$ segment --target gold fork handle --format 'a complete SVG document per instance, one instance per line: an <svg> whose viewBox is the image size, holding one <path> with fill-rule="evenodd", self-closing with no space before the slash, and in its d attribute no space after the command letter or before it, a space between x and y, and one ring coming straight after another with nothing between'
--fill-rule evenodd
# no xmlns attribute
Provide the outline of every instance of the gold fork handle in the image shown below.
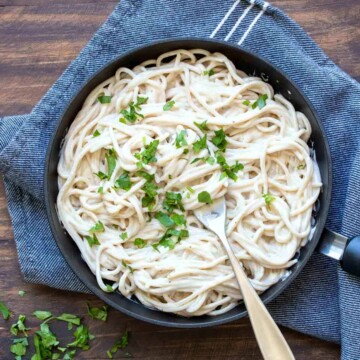
<svg viewBox="0 0 360 360"><path fill-rule="evenodd" d="M250 283L246 275L234 254L225 235L220 237L228 254L232 266L241 290L242 294L249 316L258 344L264 359L267 360L291 360L295 358L290 348L281 332L258 295Z"/></svg>

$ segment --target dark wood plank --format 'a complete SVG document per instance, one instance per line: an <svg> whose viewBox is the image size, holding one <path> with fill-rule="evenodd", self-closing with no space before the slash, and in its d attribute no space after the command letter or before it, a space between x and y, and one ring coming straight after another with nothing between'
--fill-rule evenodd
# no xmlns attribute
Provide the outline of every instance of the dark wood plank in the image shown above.
<svg viewBox="0 0 360 360"><path fill-rule="evenodd" d="M0 90L0 115L28 112L74 58L113 9L117 2L113 0L59 0L50 2L46 0L0 0ZM97 337L90 351L80 355L81 359L107 359L105 352L128 327L131 337L128 349L137 359L261 359L248 319L244 319L235 323L209 329L193 330L166 329L137 321L112 310L107 324L87 319L91 330ZM333 0L274 0L273 4L280 7L302 25L332 59L355 78L360 79L360 64L358 60L360 53L360 35L359 22L360 4L359 0L348 0L341 2ZM0 185L0 299L6 302L17 315L21 313L29 314L36 309L47 309L54 313L69 312L85 316L87 300L94 305L101 303L93 296L64 292L41 286L24 283L18 266L10 219L8 215L3 185ZM284 333L298 359L338 359L340 347L284 328ZM10 323L0 319L0 359L12 359L9 352L10 340L9 331ZM55 326L62 340L70 339L68 331L62 327ZM29 325L34 328L38 323L30 317ZM20 289L27 293L23 299L17 295ZM124 359L124 351L116 357Z"/></svg>

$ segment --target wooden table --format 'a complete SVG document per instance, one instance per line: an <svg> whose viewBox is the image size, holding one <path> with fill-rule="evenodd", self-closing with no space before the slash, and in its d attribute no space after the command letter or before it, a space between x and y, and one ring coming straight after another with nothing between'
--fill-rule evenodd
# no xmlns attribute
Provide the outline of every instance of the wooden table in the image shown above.
<svg viewBox="0 0 360 360"><path fill-rule="evenodd" d="M112 0L0 0L0 116L29 112L46 91L75 57L114 8L116 1ZM112 310L107 323L88 321L92 332L97 336L91 349L77 357L83 359L107 359L106 352L127 327L131 333L130 343L127 349L137 359L262 359L247 318L228 325L198 330L183 330L163 328L137 321ZM279 6L306 29L315 40L336 63L358 80L360 79L360 40L360 2L356 0L345 0L340 2L336 0L273 0L273 4ZM83 316L86 312L86 301L99 305L99 301L93 296L58 291L47 287L23 283L18 264L15 245L2 182L0 188L0 299L6 302L16 314L29 314L36 309L47 309L55 313L68 312ZM340 351L338 346L283 328L283 332L298 359L339 359ZM12 359L9 349L10 343L9 324L0 319L0 359ZM60 337L69 340L72 333L60 329ZM18 297L18 290L26 290L26 297ZM125 357L124 353L117 353L117 358ZM30 327L37 322L29 321Z"/></svg>

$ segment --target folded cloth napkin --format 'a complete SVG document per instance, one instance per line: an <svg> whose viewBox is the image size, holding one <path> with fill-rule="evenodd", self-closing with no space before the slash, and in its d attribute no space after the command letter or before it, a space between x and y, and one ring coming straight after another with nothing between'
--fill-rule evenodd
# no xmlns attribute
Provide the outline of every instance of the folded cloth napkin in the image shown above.
<svg viewBox="0 0 360 360"><path fill-rule="evenodd" d="M37 105L31 113L27 115L5 117L0 120L0 171L4 176L10 214L12 219L21 270L26 281L44 284L57 288L78 291L87 291L68 266L59 251L51 234L45 211L43 187L44 159L48 143L61 114L71 98L94 72L120 54L137 46L159 39L175 37L209 37L230 42L250 50L266 58L290 76L309 98L316 109L325 128L330 145L334 170L332 202L327 224L329 228L348 236L360 233L360 134L360 85L336 66L306 34L301 27L276 8L262 1L206 0L189 1L179 0L122 0L109 18L79 55ZM305 269L287 290L269 305L272 314L279 323L289 327L342 345L342 358L352 360L360 357L360 280L343 272L336 262L318 254L314 254Z"/></svg>

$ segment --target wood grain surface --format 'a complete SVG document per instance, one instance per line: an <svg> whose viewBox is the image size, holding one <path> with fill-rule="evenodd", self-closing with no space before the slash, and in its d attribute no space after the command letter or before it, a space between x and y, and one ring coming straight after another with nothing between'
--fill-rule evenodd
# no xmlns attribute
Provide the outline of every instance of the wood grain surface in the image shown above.
<svg viewBox="0 0 360 360"><path fill-rule="evenodd" d="M138 321L111 310L107 323L88 319L86 315L86 302L96 305L102 304L93 296L65 292L23 282L17 260L15 245L2 182L0 188L0 300L6 302L15 314L31 314L35 309L49 310L55 313L68 312L84 316L96 338L90 350L79 354L79 359L107 359L106 352L126 328L131 332L128 350L136 359L262 359L248 320L244 319L228 325L197 330L184 330L163 328ZM77 54L114 8L116 1L106 0L0 0L0 116L29 112ZM285 11L303 27L336 63L356 79L360 80L360 26L360 0L337 0L277 0L271 2ZM339 346L295 332L286 328L282 329L298 360L319 359L333 360L340 357ZM12 359L9 349L11 342L9 328L14 319L7 322L0 318L0 359ZM71 333L62 327L55 327L61 339L70 340ZM126 358L125 352L119 352L114 358ZM26 290L26 297L19 297L18 290ZM29 327L34 326L38 323L29 317Z"/></svg>

